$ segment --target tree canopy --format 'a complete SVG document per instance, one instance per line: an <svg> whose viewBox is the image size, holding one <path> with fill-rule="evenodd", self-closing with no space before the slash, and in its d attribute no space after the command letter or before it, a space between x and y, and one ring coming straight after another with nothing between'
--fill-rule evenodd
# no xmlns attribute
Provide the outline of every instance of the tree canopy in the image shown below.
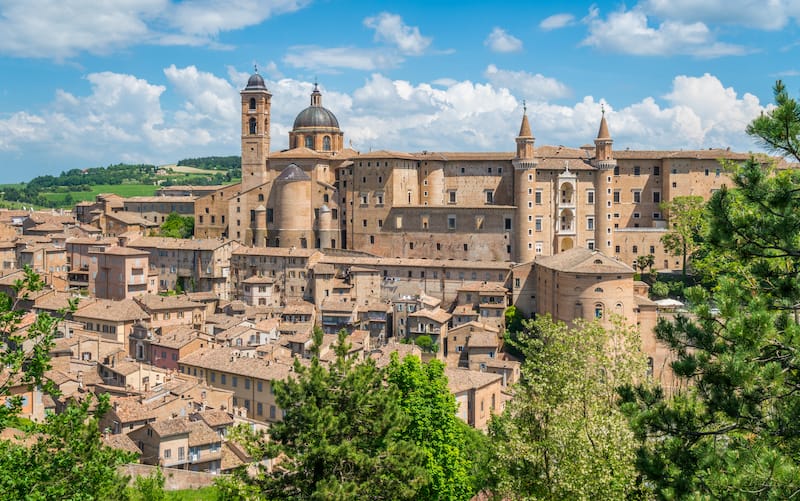
<svg viewBox="0 0 800 501"><path fill-rule="evenodd" d="M624 326L620 319L615 319L613 329L606 330L598 323L579 322L572 328L547 316L541 316L533 321L525 321L517 342L525 357L522 367L522 379L502 416L492 421L489 433L497 452L492 463L497 493L514 498L549 499L623 499L637 492L635 461L637 445L627 419L618 406L619 401L616 388L631 384L644 377L646 369L638 335L634 328Z"/></svg>
<svg viewBox="0 0 800 501"><path fill-rule="evenodd" d="M692 383L671 395L641 388L626 394L624 408L629 414L642 445L637 462L644 480L661 499L790 499L800 493L800 394L800 327L796 310L800 293L800 176L796 169L774 169L755 157L742 164L729 166L734 184L715 193L708 204L708 229L703 231L704 286L687 289L687 297L693 306L692 315L679 315L672 321L660 319L656 335L677 353L673 371ZM746 130L771 150L800 160L797 147L800 130L800 109L779 81L775 88L776 107L754 120Z"/></svg>
<svg viewBox="0 0 800 501"><path fill-rule="evenodd" d="M194 218L191 216L180 216L177 212L172 212L167 218L161 226L160 233L163 236L173 238L191 238L194 233Z"/></svg>

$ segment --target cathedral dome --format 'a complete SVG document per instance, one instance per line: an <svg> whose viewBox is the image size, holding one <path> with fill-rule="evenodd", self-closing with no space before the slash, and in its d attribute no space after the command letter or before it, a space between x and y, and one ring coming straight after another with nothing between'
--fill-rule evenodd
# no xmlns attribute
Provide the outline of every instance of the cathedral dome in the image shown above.
<svg viewBox="0 0 800 501"><path fill-rule="evenodd" d="M255 73L249 77L247 85L245 90L266 90L266 86L263 78L259 73Z"/></svg>
<svg viewBox="0 0 800 501"><path fill-rule="evenodd" d="M295 119L293 128L296 130L303 128L333 128L338 129L339 125L338 120L332 112L322 106L321 93L315 83L314 89L311 95L311 105L299 113Z"/></svg>
<svg viewBox="0 0 800 501"><path fill-rule="evenodd" d="M322 127L339 128L339 124L337 119L331 111L321 106L316 106L312 105L300 112L297 116L294 122L294 129L305 128L317 128Z"/></svg>
<svg viewBox="0 0 800 501"><path fill-rule="evenodd" d="M299 167L294 162L283 169L280 173L275 180L276 183L289 183L301 181L307 181L311 178Z"/></svg>

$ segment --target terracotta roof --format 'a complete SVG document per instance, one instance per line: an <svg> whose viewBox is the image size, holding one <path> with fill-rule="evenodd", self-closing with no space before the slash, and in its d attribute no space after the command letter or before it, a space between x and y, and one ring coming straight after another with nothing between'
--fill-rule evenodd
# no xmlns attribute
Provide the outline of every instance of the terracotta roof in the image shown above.
<svg viewBox="0 0 800 501"><path fill-rule="evenodd" d="M491 293L502 294L509 292L507 288L496 283L482 282L473 282L462 285L458 288L458 292L464 291L469 292Z"/></svg>
<svg viewBox="0 0 800 501"><path fill-rule="evenodd" d="M467 315L472 316L477 316L478 313L473 304L460 304L455 307L452 312L452 315L458 315L463 316Z"/></svg>
<svg viewBox="0 0 800 501"><path fill-rule="evenodd" d="M268 247L243 247L233 251L233 255L251 255L285 257L305 257L307 258L320 251L306 248L290 248Z"/></svg>
<svg viewBox="0 0 800 501"><path fill-rule="evenodd" d="M197 367L266 380L284 380L292 372L291 361L287 359L287 363L271 362L255 358L237 356L240 350L233 348L217 348L196 351L181 360L181 364Z"/></svg>
<svg viewBox="0 0 800 501"><path fill-rule="evenodd" d="M353 161L376 159L398 159L417 160L416 156L408 153L385 150L378 150L360 154L353 157Z"/></svg>
<svg viewBox="0 0 800 501"><path fill-rule="evenodd" d="M443 324L449 321L452 317L452 315L446 311L440 308L433 309L435 310L420 309L408 315L409 317L426 318L433 320L439 324Z"/></svg>
<svg viewBox="0 0 800 501"><path fill-rule="evenodd" d="M219 248L233 243L233 240L211 239L188 239L157 237L141 237L128 243L128 247L143 249L191 250L215 250Z"/></svg>
<svg viewBox="0 0 800 501"><path fill-rule="evenodd" d="M173 332L169 334L162 334L151 341L151 345L175 349L179 349L185 346L199 337L200 332L190 328L190 329Z"/></svg>
<svg viewBox="0 0 800 501"><path fill-rule="evenodd" d="M93 302L79 307L77 311L73 314L74 319L79 317L91 319L122 322L149 318L149 314L133 299L127 299L118 301L103 299L98 299Z"/></svg>
<svg viewBox="0 0 800 501"><path fill-rule="evenodd" d="M177 417L179 418L160 419L148 425L153 429L153 431L162 438L189 433L190 431L190 422L188 417Z"/></svg>
<svg viewBox="0 0 800 501"><path fill-rule="evenodd" d="M195 414L209 426L213 428L218 426L233 425L234 421L233 416L226 411L218 410L204 410Z"/></svg>
<svg viewBox="0 0 800 501"><path fill-rule="evenodd" d="M135 203L187 203L194 202L197 197L192 195L182 196L168 196L137 196L124 198L122 203L127 204L132 202Z"/></svg>
<svg viewBox="0 0 800 501"><path fill-rule="evenodd" d="M206 445L221 442L220 436L207 424L203 421L189 421L188 426L189 432L188 445L191 447Z"/></svg>
<svg viewBox="0 0 800 501"><path fill-rule="evenodd" d="M468 347L483 348L495 348L499 346L499 341L497 333L482 329L471 333L468 342Z"/></svg>
<svg viewBox="0 0 800 501"><path fill-rule="evenodd" d="M547 257L537 258L534 262L535 265L563 272L594 274L634 274L634 269L622 262L611 258L598 251L594 251L578 247Z"/></svg>
<svg viewBox="0 0 800 501"><path fill-rule="evenodd" d="M414 258L386 258L366 256L357 256L349 255L345 256L333 255L323 255L320 261L326 263L337 265L359 265L369 267L378 268L388 266L405 267L422 267L440 270L445 269L471 269L510 270L512 263L508 262L494 261L479 261L430 259Z"/></svg>
<svg viewBox="0 0 800 501"><path fill-rule="evenodd" d="M452 393L458 393L472 389L479 389L502 379L501 375L464 369L445 368L445 374L448 379L448 387Z"/></svg>
<svg viewBox="0 0 800 501"><path fill-rule="evenodd" d="M150 311L155 311L181 309L186 309L205 308L204 304L192 301L183 296L164 296L153 294L143 294L135 299L141 306Z"/></svg>
<svg viewBox="0 0 800 501"><path fill-rule="evenodd" d="M274 283L274 279L270 277L264 276L259 276L255 275L248 278L242 281L242 283L251 284L270 284Z"/></svg>
<svg viewBox="0 0 800 501"><path fill-rule="evenodd" d="M337 297L331 297L333 296L324 298L320 310L325 312L352 313L357 307L357 303L350 301L344 301Z"/></svg>
<svg viewBox="0 0 800 501"><path fill-rule="evenodd" d="M105 445L111 448L133 453L141 456L142 451L137 446L132 439L125 434L103 434L102 440Z"/></svg>
<svg viewBox="0 0 800 501"><path fill-rule="evenodd" d="M315 310L315 306L311 303L307 302L292 302L286 304L282 311L282 315L293 315L303 314L308 315L313 314Z"/></svg>
<svg viewBox="0 0 800 501"><path fill-rule="evenodd" d="M123 256L148 256L149 254L147 251L125 247L112 246L104 249L90 250L88 254L101 254Z"/></svg>
<svg viewBox="0 0 800 501"><path fill-rule="evenodd" d="M421 357L422 351L418 346L411 344L406 344L396 343L381 347L381 348L371 351L369 356L374 359L378 367L386 367L390 362L392 353L397 353L400 360L402 361L405 357L410 355L422 358Z"/></svg>
<svg viewBox="0 0 800 501"><path fill-rule="evenodd" d="M140 216L136 214L128 212L120 211L121 212L105 213L106 217L117 220L129 225L135 224L138 225L148 227L158 226L158 224L147 220Z"/></svg>
<svg viewBox="0 0 800 501"><path fill-rule="evenodd" d="M221 471L226 471L231 470L245 464L245 461L238 455L244 452L240 449L238 454L234 449L236 446L230 442L223 442L221 451L222 455L220 467Z"/></svg>

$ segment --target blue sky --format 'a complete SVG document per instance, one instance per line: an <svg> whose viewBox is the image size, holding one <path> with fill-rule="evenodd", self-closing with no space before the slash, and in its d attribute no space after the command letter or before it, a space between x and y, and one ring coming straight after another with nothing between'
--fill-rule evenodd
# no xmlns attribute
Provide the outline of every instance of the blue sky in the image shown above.
<svg viewBox="0 0 800 501"><path fill-rule="evenodd" d="M800 89L800 0L643 0L636 2L516 2L434 1L422 2L271 0L0 0L0 182L12 182L69 169L123 162L170 163L186 157L239 154L239 92L256 64L272 93L272 149L286 148L294 116L305 107L315 78L323 91L323 104L337 115L348 143L358 150L512 151L525 99L537 144L580 146L594 139L603 105L618 149L679 149L727 147L743 151L758 149L743 132L745 125L772 102L771 87L777 78L783 79L794 96Z"/></svg>

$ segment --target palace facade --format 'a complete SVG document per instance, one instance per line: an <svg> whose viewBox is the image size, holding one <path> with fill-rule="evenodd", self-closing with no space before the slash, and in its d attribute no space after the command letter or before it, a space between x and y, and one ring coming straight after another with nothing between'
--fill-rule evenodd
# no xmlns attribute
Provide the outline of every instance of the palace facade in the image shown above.
<svg viewBox="0 0 800 501"><path fill-rule="evenodd" d="M680 269L680 259L665 253L659 241L666 230L668 217L661 204L678 196L697 195L707 198L729 180L718 160L744 161L748 155L719 149L666 151L616 151L604 113L594 143L578 147L536 146L529 117L524 112L512 152L418 152L374 151L363 153L346 148L336 115L322 105L322 94L315 85L308 107L299 113L289 134L289 150L270 152L270 117L271 95L257 72L241 92L242 181L196 199L195 206L195 235L200 238L226 237L254 247L353 249L384 257L526 262L576 247L598 250L631 265L641 255L654 254L657 269Z"/></svg>

